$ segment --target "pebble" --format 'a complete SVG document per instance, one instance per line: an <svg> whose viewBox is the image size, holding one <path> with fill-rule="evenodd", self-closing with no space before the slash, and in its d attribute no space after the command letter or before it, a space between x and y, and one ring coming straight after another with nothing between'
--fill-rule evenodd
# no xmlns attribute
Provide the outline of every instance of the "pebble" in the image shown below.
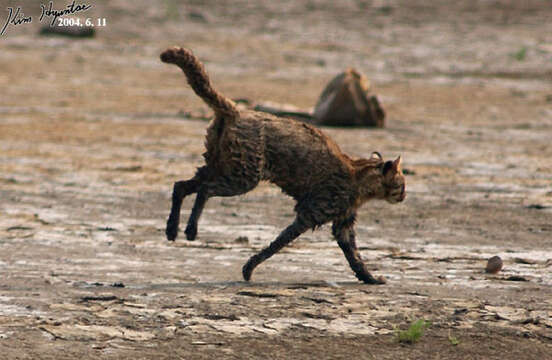
<svg viewBox="0 0 552 360"><path fill-rule="evenodd" d="M497 273L501 270L503 266L503 262L501 258L498 256L492 256L488 261L485 270L486 273L496 274Z"/></svg>

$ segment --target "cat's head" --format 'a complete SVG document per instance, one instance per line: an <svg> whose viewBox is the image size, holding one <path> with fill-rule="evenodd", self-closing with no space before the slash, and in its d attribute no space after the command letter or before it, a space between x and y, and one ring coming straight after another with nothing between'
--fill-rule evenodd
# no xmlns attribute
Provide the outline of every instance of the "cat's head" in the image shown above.
<svg viewBox="0 0 552 360"><path fill-rule="evenodd" d="M401 166L402 159L400 155L396 160L384 162L381 169L382 173L382 184L384 191L384 199L391 203L402 202L406 196L406 181Z"/></svg>
<svg viewBox="0 0 552 360"><path fill-rule="evenodd" d="M402 202L406 196L406 181L401 166L402 159L400 155L395 161L383 161L382 156L377 152L373 152L369 160L365 160L365 165L359 172L360 179L362 188L366 198L374 198L383 199L391 203L395 203Z"/></svg>

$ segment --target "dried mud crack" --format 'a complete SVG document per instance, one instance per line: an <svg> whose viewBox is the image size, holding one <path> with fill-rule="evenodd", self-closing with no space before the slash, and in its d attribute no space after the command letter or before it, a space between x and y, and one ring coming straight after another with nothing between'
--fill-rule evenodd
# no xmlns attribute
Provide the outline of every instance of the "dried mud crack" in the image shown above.
<svg viewBox="0 0 552 360"><path fill-rule="evenodd" d="M352 353L366 359L547 359L552 352L552 195L550 83L544 76L552 71L551 10L538 1L488 3L477 1L448 2L396 1L383 8L379 2L243 2L231 8L219 2L175 5L177 18L143 0L130 4L94 2L95 15L105 17L111 25L89 40L37 37L32 25L16 29L0 40L0 87L0 289L0 358L13 359L227 358L322 359L349 359ZM208 113L180 78L157 62L158 52L174 43L191 47L206 60L215 82L228 96L287 104L308 110L328 80L348 65L357 67L370 77L388 117L385 130L323 128L348 153L364 157L378 150L386 159L402 154L407 170L407 199L403 205L372 204L364 207L357 218L357 243L370 271L387 279L386 286L361 285L350 272L328 226L307 233L263 265L249 284L241 280L241 267L252 254L268 244L293 217L293 202L272 185L264 184L244 197L214 198L206 206L196 241L166 242L164 235L172 182L192 176L201 159ZM399 345L395 334L419 318L432 322L417 344ZM497 274L484 273L488 258L499 255L504 265ZM190 209L193 199L186 199L182 209Z"/></svg>

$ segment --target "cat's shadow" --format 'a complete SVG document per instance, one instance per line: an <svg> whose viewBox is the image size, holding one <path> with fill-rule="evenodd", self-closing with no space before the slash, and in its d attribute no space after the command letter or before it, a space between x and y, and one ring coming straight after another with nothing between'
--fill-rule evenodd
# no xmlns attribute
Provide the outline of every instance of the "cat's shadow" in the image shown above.
<svg viewBox="0 0 552 360"><path fill-rule="evenodd" d="M205 282L201 281L199 282L167 283L157 284L145 284L127 285L127 288L131 289L150 290L156 290L176 288L210 288L219 289L232 288L248 290L249 289L264 289L268 290L291 289L324 288L336 288L363 287L367 285L357 281L343 281L339 282L327 281L297 282L278 282L280 281L264 282L230 281L212 282Z"/></svg>

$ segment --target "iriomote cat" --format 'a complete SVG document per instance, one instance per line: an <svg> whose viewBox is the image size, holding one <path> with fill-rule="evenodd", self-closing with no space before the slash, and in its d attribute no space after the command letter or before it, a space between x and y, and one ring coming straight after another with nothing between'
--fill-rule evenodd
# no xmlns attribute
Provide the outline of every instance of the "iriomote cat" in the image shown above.
<svg viewBox="0 0 552 360"><path fill-rule="evenodd" d="M166 50L161 55L162 62L175 64L183 70L192 89L214 110L215 116L207 129L205 163L191 179L176 182L173 189L172 206L166 229L167 238L172 241L177 237L182 202L184 197L193 193L197 194L185 232L188 240L194 240L197 233L197 224L207 200L215 196L232 196L248 193L264 179L280 187L282 191L296 200L294 221L282 231L270 245L251 257L242 268L243 278L249 282L254 268L308 230L332 221L332 232L357 278L367 284L380 284L386 282L382 277L376 278L369 273L359 254L355 241L354 223L357 210L366 202L373 199L384 199L391 203L398 203L405 199L405 180L401 168L401 156L393 161L384 161L379 153L375 152L367 159L354 159L343 153L335 142L316 127L290 119L248 110L238 110L234 102L213 89L203 66L190 50L175 47Z"/></svg>

